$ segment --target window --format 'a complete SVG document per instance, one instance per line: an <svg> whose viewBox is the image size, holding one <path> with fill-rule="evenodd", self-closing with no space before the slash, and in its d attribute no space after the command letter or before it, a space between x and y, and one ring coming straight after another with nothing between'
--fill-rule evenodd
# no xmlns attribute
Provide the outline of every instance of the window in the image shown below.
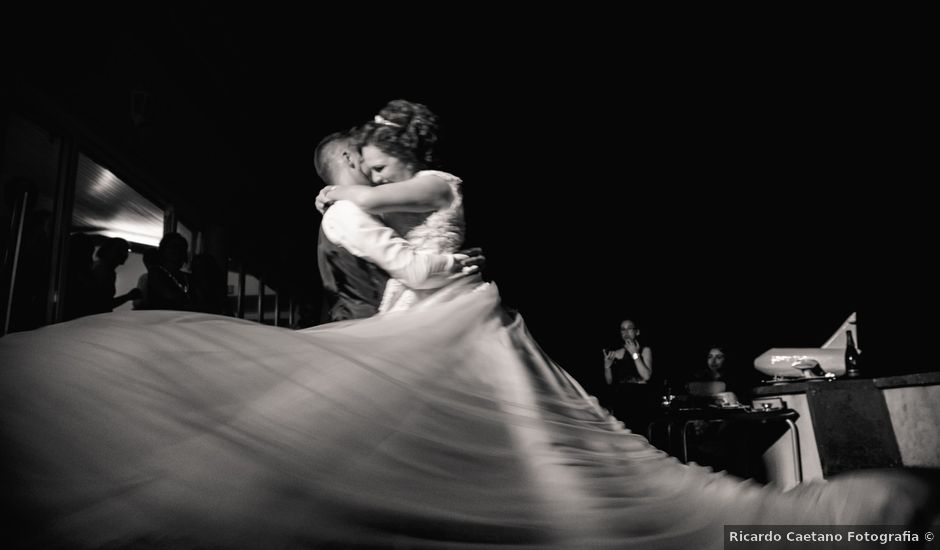
<svg viewBox="0 0 940 550"><path fill-rule="evenodd" d="M83 154L79 154L72 224L72 233L77 232L124 238L127 242L157 247L163 235L164 221L164 211L132 188L111 172Z"/></svg>

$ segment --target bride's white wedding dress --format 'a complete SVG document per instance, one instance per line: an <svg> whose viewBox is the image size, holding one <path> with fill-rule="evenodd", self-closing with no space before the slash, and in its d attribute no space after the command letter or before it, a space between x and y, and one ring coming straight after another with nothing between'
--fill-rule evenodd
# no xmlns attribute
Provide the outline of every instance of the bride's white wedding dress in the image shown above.
<svg viewBox="0 0 940 550"><path fill-rule="evenodd" d="M123 312L88 317L0 339L0 435L3 453L4 525L9 535L33 547L182 548L722 548L723 524L880 524L905 516L898 487L879 477L804 485L787 493L676 461L624 429L541 351L518 316L509 316L500 306L497 287L466 277L440 291L403 298L408 289L393 289L386 315L296 332L220 316L166 311ZM427 246L454 248L462 235L459 206L423 220Z"/></svg>
<svg viewBox="0 0 940 550"><path fill-rule="evenodd" d="M464 240L465 229L461 180L455 176L446 172L425 170L415 175L433 174L445 180L451 187L453 199L449 205L429 213L391 213L384 216L384 222L420 250L435 253L453 253L459 250ZM411 289L398 280L390 279L387 283L379 309L379 313L386 313L422 309L488 286L477 276L454 284L435 289Z"/></svg>

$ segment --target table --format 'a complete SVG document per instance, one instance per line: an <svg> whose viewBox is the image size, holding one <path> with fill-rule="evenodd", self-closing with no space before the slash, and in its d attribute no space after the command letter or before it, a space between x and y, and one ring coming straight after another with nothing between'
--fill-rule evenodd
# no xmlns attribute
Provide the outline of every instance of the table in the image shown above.
<svg viewBox="0 0 940 550"><path fill-rule="evenodd" d="M672 451L673 432L678 427L681 443L679 459L688 463L688 429L695 421L760 424L782 423L786 425L789 436L794 466L794 475L798 483L802 480L802 469L799 434L796 422L800 414L795 410L786 408L753 410L745 408L694 407L665 407L649 424L647 431L648 438L652 443L658 427L663 426L666 432L668 453L676 455Z"/></svg>
<svg viewBox="0 0 940 550"><path fill-rule="evenodd" d="M801 414L797 423L800 431L803 479L822 479L847 471L871 468L887 468L900 466L940 468L940 371L884 377L849 379L840 378L833 381L796 381L752 388L752 401L755 406L765 403L796 410ZM783 487L791 486L788 444L782 440L765 452L764 461L773 465L775 481Z"/></svg>

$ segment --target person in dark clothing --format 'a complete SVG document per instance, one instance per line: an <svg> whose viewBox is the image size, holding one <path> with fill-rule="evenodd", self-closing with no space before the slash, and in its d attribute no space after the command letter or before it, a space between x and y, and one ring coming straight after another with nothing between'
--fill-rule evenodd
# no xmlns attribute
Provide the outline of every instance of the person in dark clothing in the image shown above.
<svg viewBox="0 0 940 550"><path fill-rule="evenodd" d="M609 388L608 405L615 416L634 432L645 434L649 420L653 396L648 383L653 374L652 365L652 351L650 347L642 345L639 340L640 330L635 321L631 319L625 319L621 322L620 329L623 346L614 350L603 350L605 381Z"/></svg>
<svg viewBox="0 0 940 550"><path fill-rule="evenodd" d="M147 309L163 309L189 311L193 309L193 303L190 274L182 270L188 259L188 242L180 233L167 233L161 240L159 247L159 263L153 268L148 271Z"/></svg>
<svg viewBox="0 0 940 550"><path fill-rule="evenodd" d="M96 253L96 261L92 269L92 277L93 285L89 311L83 314L92 314L109 312L129 301L139 299L141 294L137 287L122 295L116 296L116 269L125 263L129 255L129 244L124 238L110 238L103 242Z"/></svg>

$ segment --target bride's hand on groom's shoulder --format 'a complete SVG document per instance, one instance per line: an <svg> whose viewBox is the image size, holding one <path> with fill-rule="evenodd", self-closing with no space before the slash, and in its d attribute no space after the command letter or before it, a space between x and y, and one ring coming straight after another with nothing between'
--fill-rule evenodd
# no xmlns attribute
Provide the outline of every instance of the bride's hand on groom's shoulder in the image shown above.
<svg viewBox="0 0 940 550"><path fill-rule="evenodd" d="M315 200L315 205L317 209L321 214L325 213L325 210L332 204L333 200L327 197L327 195L333 186L327 186L321 189Z"/></svg>
<svg viewBox="0 0 940 550"><path fill-rule="evenodd" d="M455 260L453 270L458 276L468 275L476 273L480 271L486 263L485 257L480 248L469 248L464 249L453 255Z"/></svg>

